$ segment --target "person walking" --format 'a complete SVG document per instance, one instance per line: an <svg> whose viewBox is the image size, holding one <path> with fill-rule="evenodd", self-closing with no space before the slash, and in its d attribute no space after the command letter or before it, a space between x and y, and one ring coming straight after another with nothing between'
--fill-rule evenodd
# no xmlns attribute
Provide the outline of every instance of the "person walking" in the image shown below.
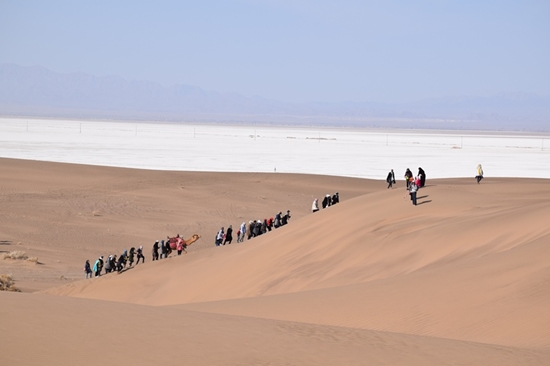
<svg viewBox="0 0 550 366"><path fill-rule="evenodd" d="M315 198L312 204L312 211L313 213L319 211L319 207L318 200L319 199Z"/></svg>
<svg viewBox="0 0 550 366"><path fill-rule="evenodd" d="M112 266L112 255L109 255L107 259L104 264L105 272L107 274L111 272L113 267Z"/></svg>
<svg viewBox="0 0 550 366"><path fill-rule="evenodd" d="M420 185L417 187L420 188L425 186L426 178L426 174L424 170L420 167L418 169L418 176L420 179Z"/></svg>
<svg viewBox="0 0 550 366"><path fill-rule="evenodd" d="M93 269L95 276L95 277L99 277L101 274L101 273L103 266L103 256L100 256L96 261L94 265Z"/></svg>
<svg viewBox="0 0 550 366"><path fill-rule="evenodd" d="M152 250L152 261L158 260L159 258L159 252L158 254L159 248L159 242L157 239L153 245Z"/></svg>
<svg viewBox="0 0 550 366"><path fill-rule="evenodd" d="M480 164L478 164L477 169L477 173L476 177L475 177L478 184L480 183L480 182L483 178L483 172L482 165Z"/></svg>
<svg viewBox="0 0 550 366"><path fill-rule="evenodd" d="M216 237L215 245L217 246L221 246L224 238L224 228L222 227L217 234Z"/></svg>
<svg viewBox="0 0 550 366"><path fill-rule="evenodd" d="M139 264L140 258L142 261L143 264L145 259L145 258L143 254L143 246L140 246L137 250L137 258L136 265Z"/></svg>
<svg viewBox="0 0 550 366"><path fill-rule="evenodd" d="M253 236L253 232L255 224L255 221L251 220L250 219L248 226L248 230L247 228L248 235L247 240L250 240Z"/></svg>
<svg viewBox="0 0 550 366"><path fill-rule="evenodd" d="M395 177L393 169L391 169L387 176L386 181L388 184L388 189L392 188L393 184L395 184Z"/></svg>
<svg viewBox="0 0 550 366"><path fill-rule="evenodd" d="M161 240L160 249L161 247L161 253L160 258L162 259L163 257L167 259L168 251L164 240Z"/></svg>
<svg viewBox="0 0 550 366"><path fill-rule="evenodd" d="M127 250L124 250L124 251L120 256L118 259L117 264L117 271L120 272L125 268L128 258L128 254Z"/></svg>
<svg viewBox="0 0 550 366"><path fill-rule="evenodd" d="M291 218L290 211L291 210L287 210L286 214L282 217L282 225L286 225L290 219Z"/></svg>
<svg viewBox="0 0 550 366"><path fill-rule="evenodd" d="M92 273L91 266L89 260L86 260L84 268L84 271L86 276L85 279L92 278Z"/></svg>
<svg viewBox="0 0 550 366"><path fill-rule="evenodd" d="M409 182L409 186L408 191L409 189L410 198L412 202L412 204L416 206L417 204L417 195L418 187L413 178L411 178L411 179Z"/></svg>
<svg viewBox="0 0 550 366"><path fill-rule="evenodd" d="M332 205L334 205L338 203L339 203L339 194L340 193L336 192L335 193L332 197Z"/></svg>
<svg viewBox="0 0 550 366"><path fill-rule="evenodd" d="M280 212L275 215L274 226L276 228L277 228L281 226L282 212Z"/></svg>
<svg viewBox="0 0 550 366"><path fill-rule="evenodd" d="M232 234L233 228L232 230L232 225L229 225L229 226L226 232L225 237L223 244L223 245L230 244L231 244L232 240Z"/></svg>
<svg viewBox="0 0 550 366"><path fill-rule="evenodd" d="M409 187L410 181L413 176L412 171L408 168L407 167L404 177L406 181L406 188L408 191Z"/></svg>
<svg viewBox="0 0 550 366"><path fill-rule="evenodd" d="M242 222L241 226L240 227L240 232L237 241L242 243L244 240L244 239L246 232L246 222Z"/></svg>
<svg viewBox="0 0 550 366"><path fill-rule="evenodd" d="M134 260L135 252L135 248L133 247L131 247L128 256L128 261L129 267L132 267Z"/></svg>

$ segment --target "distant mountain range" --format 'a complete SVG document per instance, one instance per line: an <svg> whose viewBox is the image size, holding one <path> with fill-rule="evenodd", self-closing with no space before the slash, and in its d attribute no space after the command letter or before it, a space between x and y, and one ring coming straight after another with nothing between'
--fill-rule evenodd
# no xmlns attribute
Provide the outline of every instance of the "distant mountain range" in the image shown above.
<svg viewBox="0 0 550 366"><path fill-rule="evenodd" d="M226 123L244 123L347 126L358 126L382 128L411 128L550 131L550 97L527 94L502 94L489 97L456 97L425 100L413 103L397 103L393 104L368 102L354 103L287 103L256 97L246 97L236 93L221 93L204 90L197 86L177 85L166 87L151 81L129 81L117 76L99 77L84 73L57 73L39 66L24 67L12 64L0 64L0 115L12 116L69 118L176 121Z"/></svg>

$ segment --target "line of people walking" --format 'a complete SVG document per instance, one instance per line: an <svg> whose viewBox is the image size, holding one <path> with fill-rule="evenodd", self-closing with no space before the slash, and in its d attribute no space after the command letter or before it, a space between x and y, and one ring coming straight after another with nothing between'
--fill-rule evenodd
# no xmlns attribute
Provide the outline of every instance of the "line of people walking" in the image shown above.
<svg viewBox="0 0 550 366"><path fill-rule="evenodd" d="M105 273L106 274L117 271L120 272L127 267L132 267L135 259L137 259L136 266L141 260L143 264L145 261L145 257L143 254L143 246L140 246L137 250L132 246L129 251L125 249L122 254L117 258L117 255L109 255L105 260L103 255L99 256L92 267L87 259L84 266L85 278L99 277L104 269Z"/></svg>
<svg viewBox="0 0 550 366"><path fill-rule="evenodd" d="M264 234L287 224L291 218L290 211L288 209L284 215L281 211L274 216L267 219L250 220L248 223L242 222L236 234L237 239L237 243L242 243L245 239L249 240L253 238ZM215 246L221 246L231 244L233 240L233 228L230 224L226 231L223 226L217 233L215 237Z"/></svg>
<svg viewBox="0 0 550 366"><path fill-rule="evenodd" d="M333 194L335 195L326 194L322 202L322 208L324 209L333 205L337 204L340 200L339 196L339 192L337 192ZM312 211L313 213L319 211L319 203L318 198L315 198L312 204Z"/></svg>

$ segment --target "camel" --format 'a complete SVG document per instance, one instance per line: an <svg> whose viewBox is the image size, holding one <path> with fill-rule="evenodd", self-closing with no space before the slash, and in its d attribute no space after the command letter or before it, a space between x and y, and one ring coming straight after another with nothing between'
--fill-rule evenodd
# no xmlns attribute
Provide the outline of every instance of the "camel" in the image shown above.
<svg viewBox="0 0 550 366"><path fill-rule="evenodd" d="M179 234L175 237L170 238L168 235L167 240L167 244L168 254L170 254L173 250L177 250L178 246L178 244L180 244L182 249L185 253L187 253L186 249L187 247L201 238L201 236L197 234L192 235L192 237L186 240L182 239L179 235Z"/></svg>

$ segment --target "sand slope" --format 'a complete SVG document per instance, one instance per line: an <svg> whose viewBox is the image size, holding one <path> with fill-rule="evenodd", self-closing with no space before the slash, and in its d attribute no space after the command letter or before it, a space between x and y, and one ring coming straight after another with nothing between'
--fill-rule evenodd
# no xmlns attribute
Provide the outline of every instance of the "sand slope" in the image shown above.
<svg viewBox="0 0 550 366"><path fill-rule="evenodd" d="M478 186L463 182L443 182L421 189L422 204L414 208L398 191L381 191L355 198L315 214L311 214L275 232L243 244L191 253L183 257L136 268L121 275L112 275L92 281L83 281L48 291L50 293L151 305L200 303L187 308L198 310L369 329L373 329L527 347L550 347L550 293L540 290L550 284L550 267L547 262L550 229L543 222L548 213L550 198L546 181L512 183L502 180ZM226 302L220 300L251 298ZM267 295L282 295L263 299Z"/></svg>
<svg viewBox="0 0 550 366"><path fill-rule="evenodd" d="M357 329L194 312L166 307L149 307L129 304L66 298L33 294L0 293L0 337L3 348L0 358L1 365L119 365L123 364L142 365L160 364L169 365L361 365L369 364L386 365L525 365L547 365L550 357L546 352L516 348Z"/></svg>
<svg viewBox="0 0 550 366"><path fill-rule="evenodd" d="M136 365L151 363L213 365L252 364L267 365L300 364L461 365L550 365L550 286L549 243L550 184L544 179L486 179L479 186L471 180L455 179L431 181L419 193L420 206L412 206L402 186L388 191L383 182L331 177L270 174L258 175L156 172L4 160L0 161L10 177L2 182L1 251L22 248L40 257L40 265L0 260L0 272L14 271L16 284L45 291L32 294L0 293L0 341L9 350L0 356L0 364L89 364L96 353L111 355L107 364L120 364L131 358ZM154 262L149 261L122 273L89 280L79 280L83 258L112 253L141 241L150 248L152 236L179 228L204 235L188 254ZM294 215L289 225L241 244L214 248L212 239L220 223L236 223L275 211L289 207ZM337 190L345 197L340 204L314 214L310 212L311 197Z"/></svg>

